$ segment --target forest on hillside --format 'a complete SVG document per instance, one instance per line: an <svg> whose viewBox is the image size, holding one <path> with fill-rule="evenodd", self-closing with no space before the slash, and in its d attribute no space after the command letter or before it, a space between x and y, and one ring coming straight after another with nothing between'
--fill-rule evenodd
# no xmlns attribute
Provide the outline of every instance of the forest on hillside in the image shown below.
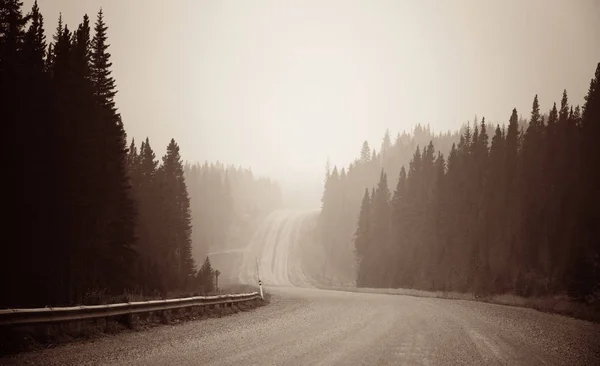
<svg viewBox="0 0 600 366"><path fill-rule="evenodd" d="M390 132L386 131L378 150L369 146L368 142L364 141L358 157L346 168L331 167L328 161L326 168L326 176L322 198L322 210L319 220L318 235L326 250L329 261L335 261L330 264L334 266L354 260L354 237L356 229L356 219L359 213L365 188L374 186L378 183L382 169L386 172L390 186L395 187L402 166L407 166L417 146L427 146L431 141L442 154L447 155L454 143L458 143L461 135L468 128L466 123L458 131L441 133L434 133L429 126L418 125L408 132L399 133L392 139ZM519 116L519 130L526 128L527 120ZM495 129L493 125L487 124L488 130ZM478 124L476 116L473 123Z"/></svg>
<svg viewBox="0 0 600 366"><path fill-rule="evenodd" d="M281 190L277 183L267 178L256 178L251 170L231 165L227 166L219 162L211 164L207 162L203 164L185 164L184 173L191 199L192 225L194 229L192 233L192 256L198 261L211 252L228 245L231 228L243 225L248 221L262 213L281 208L282 202L282 195Z"/></svg>
<svg viewBox="0 0 600 366"><path fill-rule="evenodd" d="M318 236L327 254L327 266L336 267L344 266L350 261L354 261L354 234L356 230L356 219L359 213L364 188L376 185L382 168L391 173L390 176L397 176L402 165L408 164L409 160L417 146L426 144L430 141L434 141L440 149L449 151L453 143L459 140L459 132L434 133L428 126L417 125L411 132L398 133L393 142L389 130L385 133L379 152L365 141L360 150L360 156L347 168L330 167L328 162L326 168L326 176L322 201L322 208L318 224Z"/></svg>
<svg viewBox="0 0 600 366"><path fill-rule="evenodd" d="M600 137L600 62L582 107L570 105L566 90L559 105L555 103L547 115L541 115L536 95L526 126L520 123L516 109L511 112L507 127L498 125L490 129L485 120L463 129L457 143L453 143L447 154L445 141L433 138L427 143L416 146L409 162L391 167L375 154L364 153L348 172L328 172L324 195L321 232L323 245L333 245L329 236L337 230L334 223L354 219L354 252L357 263L356 285L363 287L407 288L436 291L472 292L481 295L511 293L523 296L567 295L578 301L595 301L600 291L600 172L600 155L594 145ZM344 198L359 192L362 196L359 212L354 218L343 217ZM350 186L350 173L362 169L363 186ZM376 168L380 177L376 186L370 186L367 177L371 178ZM390 190L390 174L398 174Z"/></svg>
<svg viewBox="0 0 600 366"><path fill-rule="evenodd" d="M37 307L100 302L108 297L132 293L150 296L168 296L169 292L212 291L213 270L203 250L198 251L197 264L192 255L194 247L203 248L207 238L217 242L224 229L205 222L208 210L219 207L241 213L248 207L267 210L277 206L280 193L276 184L267 180L254 178L249 170L225 167L221 164L184 165L177 142L172 138L160 160L147 138L139 144L127 139L124 124L115 102L116 82L112 75L107 26L101 9L93 23L86 14L76 28L69 28L60 18L51 41L46 40L43 16L36 1L27 13L19 0L0 1L0 109L4 126L3 141L7 194L6 203L5 239L0 247L1 307ZM230 205L223 205L219 200L229 200Z"/></svg>

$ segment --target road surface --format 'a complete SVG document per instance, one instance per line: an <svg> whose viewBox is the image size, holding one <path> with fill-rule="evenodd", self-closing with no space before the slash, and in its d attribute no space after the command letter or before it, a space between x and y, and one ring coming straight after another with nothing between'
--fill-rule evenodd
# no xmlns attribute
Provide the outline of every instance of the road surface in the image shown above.
<svg viewBox="0 0 600 366"><path fill-rule="evenodd" d="M320 249L304 244L299 246L302 226L314 219L315 212L285 212L276 212L268 218L248 246L239 274L240 281L255 282L257 254L261 258L259 265L261 275L273 297L270 306L222 318L187 322L179 325L163 326L140 332L127 332L106 337L94 342L77 343L0 359L0 364L81 365L87 364L132 365L373 365L381 364L416 365L600 365L600 325L527 309L465 301L323 290L315 289L318 279L310 271L318 268L319 258L310 263L311 254Z"/></svg>

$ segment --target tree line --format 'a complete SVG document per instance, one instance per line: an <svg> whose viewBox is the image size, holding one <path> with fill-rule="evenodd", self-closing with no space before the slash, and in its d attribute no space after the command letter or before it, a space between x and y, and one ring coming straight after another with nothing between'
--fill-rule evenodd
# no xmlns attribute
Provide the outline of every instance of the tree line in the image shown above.
<svg viewBox="0 0 600 366"><path fill-rule="evenodd" d="M4 126L3 141L7 195L6 200L5 239L0 247L1 307L17 307L54 306L98 301L97 297L117 295L130 292L164 296L173 291L211 290L213 270L209 259L197 270L192 253L192 203L186 182L186 170L176 142L171 140L162 159L158 161L148 139L138 145L132 140L128 142L121 116L115 103L116 83L111 74L112 64L103 11L99 11L93 25L86 14L77 28L71 29L60 18L51 41L46 40L43 16L36 1L26 14L20 0L0 0L0 115Z"/></svg>
<svg viewBox="0 0 600 366"><path fill-rule="evenodd" d="M230 236L233 228L243 225L246 217L253 217L262 212L267 212L281 207L282 201L281 191L277 183L265 178L256 178L251 170L231 165L227 166L219 162L210 164L206 162L202 164L196 163L189 163L184 165L184 174L187 182L191 200L192 224L194 228L192 235L192 255L198 262L212 251L217 251L228 244L231 240Z"/></svg>
<svg viewBox="0 0 600 366"><path fill-rule="evenodd" d="M412 131L399 133L392 139L389 131L386 131L379 150L370 147L366 140L361 147L359 158L345 168L330 167L328 162L326 168L326 176L322 201L322 208L318 223L317 235L325 250L327 258L324 270L345 267L354 260L354 249L353 240L356 227L356 219L360 210L363 189L377 184L381 169L391 173L393 177L397 176L402 165L408 164L410 158L416 147L432 141L443 151L449 151L453 142L458 141L459 132L433 133L428 126L417 125ZM352 281L354 276L347 275L341 282Z"/></svg>
<svg viewBox="0 0 600 366"><path fill-rule="evenodd" d="M36 1L28 15L23 15L21 1L5 0L0 3L0 63L2 116L5 128L4 141L6 168L12 179L6 181L9 185L7 235L11 240L2 245L2 278L13 280L3 282L3 305L37 305L74 303L82 299L87 289L100 286L113 293L133 286L135 281L130 264L136 255L131 244L135 241L135 206L127 173L126 157L127 153L125 130L114 101L116 91L115 82L111 75L111 65L107 39L107 28L101 11L97 15L93 37L89 19L86 15L76 29L70 30L60 19L52 41L47 48L43 18Z"/></svg>
<svg viewBox="0 0 600 366"><path fill-rule="evenodd" d="M582 108L570 106L566 90L559 105L555 103L547 115L541 116L537 94L533 101L530 117L525 128L520 125L516 109L512 111L507 127L489 128L484 119L473 127L467 126L461 134L458 144L453 144L446 159L440 151L436 153L433 141L423 148L417 147L406 169L402 165L393 194L388 186L388 179L385 169L380 170L379 183L371 190L365 188L357 222L354 241L357 263L357 285L367 287L398 287L437 291L455 291L482 294L514 293L523 296L567 295L579 301L593 300L600 290L600 214L598 210L600 202L600 155L594 145L600 138L600 67L599 63Z"/></svg>
<svg viewBox="0 0 600 366"><path fill-rule="evenodd" d="M139 289L146 293L157 291L165 295L169 289L190 289L194 287L195 266L191 251L192 239L192 228L190 202L183 170L183 165L178 145L172 138L160 166L148 138L141 143L139 154L133 140L127 156L132 195L137 205L137 223L135 227L135 240L133 248L140 257L133 263Z"/></svg>

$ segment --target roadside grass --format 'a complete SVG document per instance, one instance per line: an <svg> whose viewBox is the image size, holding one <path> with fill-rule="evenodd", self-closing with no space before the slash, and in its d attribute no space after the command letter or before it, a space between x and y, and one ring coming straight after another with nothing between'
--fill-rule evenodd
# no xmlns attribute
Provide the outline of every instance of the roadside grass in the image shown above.
<svg viewBox="0 0 600 366"><path fill-rule="evenodd" d="M419 290L409 289L376 288L350 287L342 286L344 287L336 286L324 286L320 285L317 287L324 289L343 291L365 293L412 296L416 297L439 298L459 300L476 300L475 296L472 294L453 292L446 292L438 291L436 292Z"/></svg>
<svg viewBox="0 0 600 366"><path fill-rule="evenodd" d="M511 294L504 294L502 295L496 295L482 298L480 301L498 304L531 308L542 312L558 314L584 320L600 323L600 301L597 300L586 303L576 302L565 296L553 296L533 298L527 298Z"/></svg>
<svg viewBox="0 0 600 366"><path fill-rule="evenodd" d="M48 324L41 324L17 326L0 326L0 356L39 349L49 348L68 343L93 341L117 333L143 331L154 327L166 325L177 325L185 322L213 318L219 318L240 312L246 312L268 304L270 296L265 293L265 300L261 300L234 304L230 306L200 307L194 307L161 312L136 314L129 317L125 316L95 319L91 320ZM111 303L155 300L156 298L128 294L120 296L102 298L100 304ZM239 291L229 291L225 293L229 294L253 292L252 286L239 285L239 287L233 286L232 290L238 287ZM199 296L192 293L173 293L168 298ZM200 296L216 295L217 293L203 294ZM226 294L221 290L218 294Z"/></svg>
<svg viewBox="0 0 600 366"><path fill-rule="evenodd" d="M562 315L578 319L600 323L600 299L598 298L587 303L576 302L566 296L558 296L536 297L528 298L512 294L481 296L471 293L467 293L436 291L437 292L408 289L389 289L349 287L319 286L319 288L325 289L354 292L412 296L417 297L437 298L457 300L474 301L495 304L528 308L534 309L542 312Z"/></svg>

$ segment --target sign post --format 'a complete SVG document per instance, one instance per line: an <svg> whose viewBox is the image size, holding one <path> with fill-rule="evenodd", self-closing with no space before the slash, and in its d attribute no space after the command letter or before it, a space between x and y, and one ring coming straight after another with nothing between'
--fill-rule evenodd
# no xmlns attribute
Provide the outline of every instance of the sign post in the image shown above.
<svg viewBox="0 0 600 366"><path fill-rule="evenodd" d="M219 273L221 272L217 270L214 272L215 276L215 288L217 293L219 292L218 283L218 278L221 273Z"/></svg>

